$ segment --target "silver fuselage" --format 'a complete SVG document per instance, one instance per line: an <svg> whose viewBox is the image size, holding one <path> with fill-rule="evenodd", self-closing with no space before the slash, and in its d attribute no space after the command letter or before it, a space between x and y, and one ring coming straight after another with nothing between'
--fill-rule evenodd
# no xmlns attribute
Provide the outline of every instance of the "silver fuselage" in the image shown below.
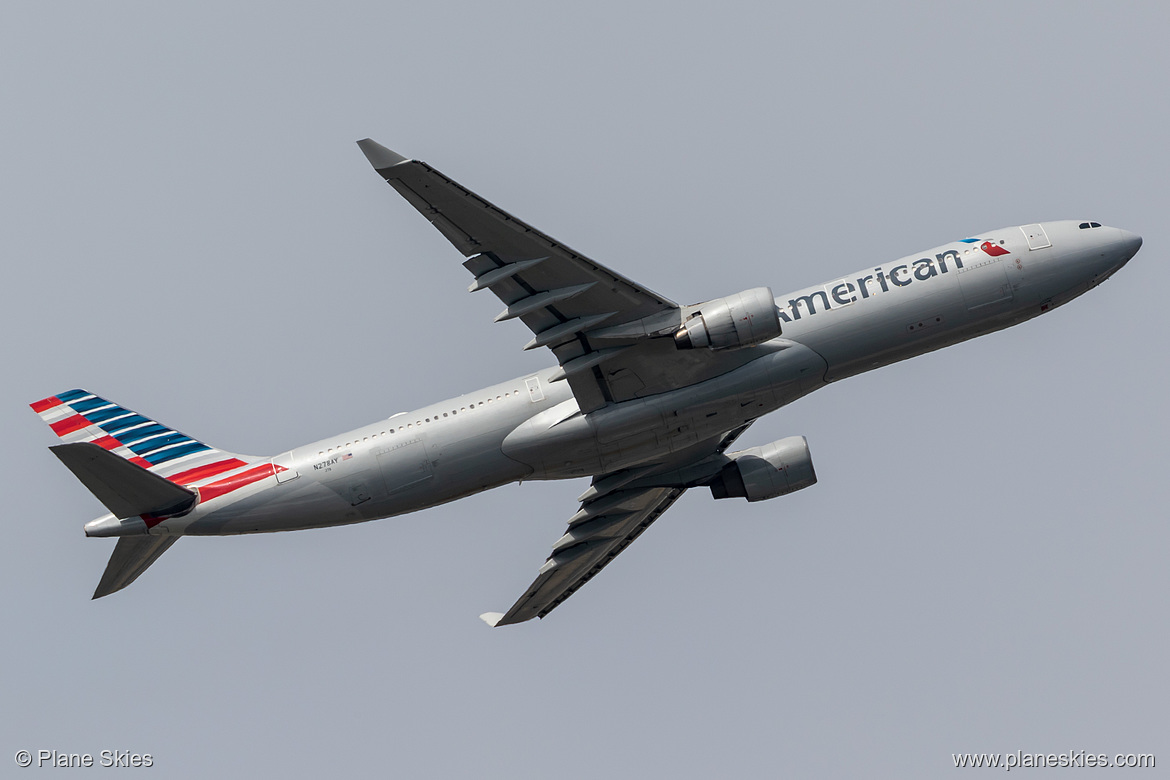
<svg viewBox="0 0 1170 780"><path fill-rule="evenodd" d="M1137 236L1115 228L1080 229L1076 221L1043 223L1048 247L1030 248L1026 232L1018 226L980 234L980 241L1008 251L998 257L972 243L956 242L844 276L777 298L784 335L764 344L728 353L726 373L684 388L607 406L586 415L580 414L567 381L550 381L554 368L488 387L299 447L272 460L286 469L278 476L199 505L185 516L168 518L150 530L156 534L226 534L268 532L353 523L407 513L522 479L558 479L601 474L653 461L739 427L831 382L1022 322L1069 301L1102 282L1132 257L1141 243Z"/></svg>

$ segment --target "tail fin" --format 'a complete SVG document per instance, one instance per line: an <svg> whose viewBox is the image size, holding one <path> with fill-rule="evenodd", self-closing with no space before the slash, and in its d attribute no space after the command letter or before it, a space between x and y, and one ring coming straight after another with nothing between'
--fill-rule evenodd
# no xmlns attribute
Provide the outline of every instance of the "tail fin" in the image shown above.
<svg viewBox="0 0 1170 780"><path fill-rule="evenodd" d="M264 459L224 452L80 388L46 398L29 405L65 443L50 449L113 514L86 525L86 535L120 537L93 598L99 598L128 586L175 542L177 536L145 534L165 517L184 513L201 500L208 501L275 473L280 468Z"/></svg>
<svg viewBox="0 0 1170 780"><path fill-rule="evenodd" d="M133 582L179 538L175 536L159 536L146 535L120 538L92 598L97 599L123 589Z"/></svg>
<svg viewBox="0 0 1170 780"><path fill-rule="evenodd" d="M29 404L66 445L85 443L101 448L118 457L172 483L199 490L201 499L205 501L280 470L269 463L268 459L234 454L210 446L160 423L81 389L75 389ZM92 485L67 460L67 464L92 491ZM115 515L127 517L108 505ZM64 460L58 447L53 450Z"/></svg>
<svg viewBox="0 0 1170 780"><path fill-rule="evenodd" d="M185 472L191 471L206 475L216 474L258 460L233 455L205 444L144 416L81 389L75 389L29 404L65 443L90 442L169 480L184 483L180 476L190 478Z"/></svg>

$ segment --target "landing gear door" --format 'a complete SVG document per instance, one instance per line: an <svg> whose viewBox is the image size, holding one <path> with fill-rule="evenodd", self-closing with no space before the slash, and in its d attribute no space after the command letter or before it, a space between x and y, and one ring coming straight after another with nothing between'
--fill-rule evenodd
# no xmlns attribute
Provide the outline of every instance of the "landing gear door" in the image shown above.
<svg viewBox="0 0 1170 780"><path fill-rule="evenodd" d="M296 479L299 475L293 456L293 450L272 458L272 463L275 468L276 475L278 483L283 483Z"/></svg>

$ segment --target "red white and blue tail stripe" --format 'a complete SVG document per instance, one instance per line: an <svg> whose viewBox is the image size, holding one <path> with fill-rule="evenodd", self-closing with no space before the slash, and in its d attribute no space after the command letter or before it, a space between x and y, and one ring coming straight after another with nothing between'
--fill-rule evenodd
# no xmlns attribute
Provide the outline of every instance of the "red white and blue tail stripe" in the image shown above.
<svg viewBox="0 0 1170 780"><path fill-rule="evenodd" d="M153 420L82 389L75 389L29 404L65 443L89 442L180 485L199 488L201 500L205 501L274 474L275 468L268 459L238 455L217 449Z"/></svg>

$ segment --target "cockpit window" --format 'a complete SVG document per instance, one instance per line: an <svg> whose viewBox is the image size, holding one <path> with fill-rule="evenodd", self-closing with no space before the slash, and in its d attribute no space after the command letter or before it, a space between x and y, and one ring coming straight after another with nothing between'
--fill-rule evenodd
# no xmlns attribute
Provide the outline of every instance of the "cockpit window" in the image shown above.
<svg viewBox="0 0 1170 780"><path fill-rule="evenodd" d="M1083 222L1078 225L1079 229L1084 229L1097 228L1101 227L1101 224L1096 222Z"/></svg>
<svg viewBox="0 0 1170 780"><path fill-rule="evenodd" d="M1097 228L1101 227L1101 224L1096 222L1091 222L1090 225L1091 228Z"/></svg>

